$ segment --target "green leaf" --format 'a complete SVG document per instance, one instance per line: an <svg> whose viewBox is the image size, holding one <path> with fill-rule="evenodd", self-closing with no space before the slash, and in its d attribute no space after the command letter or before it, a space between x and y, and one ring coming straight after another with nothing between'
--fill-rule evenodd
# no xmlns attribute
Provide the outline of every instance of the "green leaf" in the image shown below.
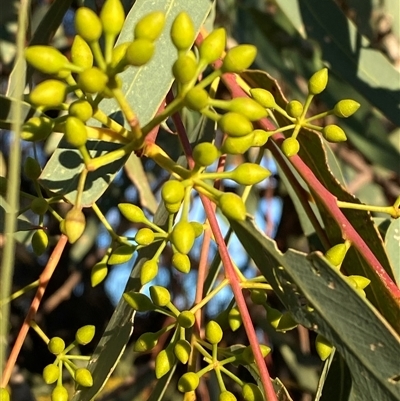
<svg viewBox="0 0 400 401"><path fill-rule="evenodd" d="M15 107L16 101L13 97L7 97L3 95L0 95L0 128L10 130L13 123L14 123L13 118L12 107ZM22 102L22 120L24 121L30 117L34 114L34 108L32 108L28 102Z"/></svg>
<svg viewBox="0 0 400 401"><path fill-rule="evenodd" d="M400 286L400 218L392 221L386 233L385 240L386 250L394 268L394 275L397 285Z"/></svg>
<svg viewBox="0 0 400 401"><path fill-rule="evenodd" d="M374 307L364 298L359 295L345 280L342 274L328 264L319 251L308 255L292 250L282 254L278 249L275 242L258 230L250 220L243 222L231 221L231 225L239 239L286 308L291 312L298 323L323 335L334 345L346 361L352 374L354 390L359 399L397 400L400 394L398 362L400 358L399 337Z"/></svg>
<svg viewBox="0 0 400 401"><path fill-rule="evenodd" d="M330 0L305 0L298 2L290 8L286 7L287 15L298 27L302 27L306 32L308 38L319 43L322 51L323 58L334 72L340 76L363 95L370 103L376 107L390 120L396 125L400 125L400 113L398 112L400 105L399 93L400 89L400 74L380 51L371 48L369 41L359 33L353 23L345 16L336 3ZM285 0L277 0L278 5L284 7ZM300 26L298 11L300 10L302 21ZM298 10L293 15L290 10Z"/></svg>

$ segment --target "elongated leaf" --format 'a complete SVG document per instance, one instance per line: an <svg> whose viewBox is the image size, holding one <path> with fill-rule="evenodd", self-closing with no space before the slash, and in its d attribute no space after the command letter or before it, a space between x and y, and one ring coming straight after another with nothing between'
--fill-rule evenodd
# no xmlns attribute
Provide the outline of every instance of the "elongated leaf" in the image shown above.
<svg viewBox="0 0 400 401"><path fill-rule="evenodd" d="M317 41L321 47L323 58L335 72L356 89L396 125L400 125L400 115L399 111L400 103L400 75L381 52L371 48L369 41L359 33L353 23L347 19L336 3L330 0L307 0L294 2L291 7L287 7L286 1L278 0L277 3L285 9L288 16L297 27L305 30L308 38ZM299 24L299 13L301 14L302 24Z"/></svg>
<svg viewBox="0 0 400 401"><path fill-rule="evenodd" d="M309 255L290 250L283 254L279 251L274 241L264 236L250 220L243 222L231 221L232 227L245 248L287 309L291 312L298 323L323 335L337 348L348 364L353 380L354 391L359 400L397 400L400 395L400 388L398 362L400 358L400 338L385 320L367 300L359 295L345 280L341 273L331 267L318 251Z"/></svg>
<svg viewBox="0 0 400 401"><path fill-rule="evenodd" d="M173 47L169 34L170 27L176 15L185 9L192 18L195 28L199 30L211 7L211 3L207 0L198 1L166 0L151 2L140 0L135 3L127 17L119 42L131 41L134 24L146 14L156 10L165 12L166 18L166 23L164 31L156 43L156 51L152 60L145 66L138 68L130 68L120 75L123 82L122 90L142 125L146 123L154 116L172 84L173 79L171 71L171 67L177 56L177 51ZM64 195L71 203L75 203L77 179L82 168L82 163L78 163L78 153L67 146L64 142L53 154L44 169L41 177L43 185L47 188ZM126 161L124 157L88 175L89 182L85 187L82 201L85 206L90 206L102 195L112 181L116 174ZM114 144L101 141L97 142L91 141L91 150L98 155L103 154L115 148ZM120 111L115 99L106 99L101 102L99 107L109 115Z"/></svg>
<svg viewBox="0 0 400 401"><path fill-rule="evenodd" d="M3 96L5 95L0 95L0 128L6 129L10 130L13 123L13 115L11 111L13 106L16 102L15 98ZM22 105L22 116L23 120L25 120L34 114L34 110L29 103L23 102Z"/></svg>
<svg viewBox="0 0 400 401"><path fill-rule="evenodd" d="M395 219L390 225L387 230L385 238L385 243L388 254L394 268L394 275L397 285L400 286L400 219Z"/></svg>

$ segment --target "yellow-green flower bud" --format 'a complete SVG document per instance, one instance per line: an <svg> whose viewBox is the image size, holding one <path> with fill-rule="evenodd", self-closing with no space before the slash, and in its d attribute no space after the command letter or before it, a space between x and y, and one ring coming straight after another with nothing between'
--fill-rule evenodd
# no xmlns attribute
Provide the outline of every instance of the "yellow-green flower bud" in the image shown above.
<svg viewBox="0 0 400 401"><path fill-rule="evenodd" d="M177 59L174 63L172 69L173 74L175 78L179 83L184 84L188 83L195 77L197 69L197 63L195 59L191 55L187 54L180 54Z"/></svg>
<svg viewBox="0 0 400 401"><path fill-rule="evenodd" d="M256 101L262 106L266 108L270 108L272 109L276 107L276 104L275 99L271 92L261 88L253 88L255 89L250 89L250 93L253 98Z"/></svg>
<svg viewBox="0 0 400 401"><path fill-rule="evenodd" d="M187 329L193 326L195 321L195 317L193 313L193 312L186 310L187 311L182 311L177 318L177 321L180 326Z"/></svg>
<svg viewBox="0 0 400 401"><path fill-rule="evenodd" d="M135 247L131 245L123 244L114 249L109 258L108 263L110 265L122 264L125 263L131 259L135 251Z"/></svg>
<svg viewBox="0 0 400 401"><path fill-rule="evenodd" d="M220 393L218 401L237 401L237 399L235 395L229 391L225 390Z"/></svg>
<svg viewBox="0 0 400 401"><path fill-rule="evenodd" d="M329 357L332 352L334 347L333 346L325 337L319 334L318 334L315 340L315 344L316 350L318 354L322 361L324 361Z"/></svg>
<svg viewBox="0 0 400 401"><path fill-rule="evenodd" d="M32 91L29 96L30 101L33 105L37 106L52 107L56 107L62 104L65 100L67 93L67 85L59 80L49 79L38 84Z"/></svg>
<svg viewBox="0 0 400 401"><path fill-rule="evenodd" d="M53 129L54 125L54 121L46 116L36 116L31 118L22 126L21 139L28 141L35 142L39 141L44 140L49 136Z"/></svg>
<svg viewBox="0 0 400 401"><path fill-rule="evenodd" d="M170 241L180 253L184 254L188 254L193 246L195 238L195 233L193 227L189 222L185 221L179 221L174 227L170 235Z"/></svg>
<svg viewBox="0 0 400 401"><path fill-rule="evenodd" d="M323 68L312 75L308 82L308 88L309 94L314 95L316 95L320 93L326 88L328 81L328 70L327 68Z"/></svg>
<svg viewBox="0 0 400 401"><path fill-rule="evenodd" d="M183 393L188 393L186 392L194 391L198 386L200 381L199 377L196 373L192 372L188 372L181 376L181 377L178 382L178 390Z"/></svg>
<svg viewBox="0 0 400 401"><path fill-rule="evenodd" d="M118 72L122 71L126 68L127 64L126 55L127 48L129 47L132 42L123 42L125 43L121 43L114 48L112 52L112 57L110 65L111 68L117 68L116 72Z"/></svg>
<svg viewBox="0 0 400 401"><path fill-rule="evenodd" d="M151 350L157 345L158 341L158 335L154 333L148 332L143 334L142 334L137 340L134 345L134 351L137 352L146 352Z"/></svg>
<svg viewBox="0 0 400 401"><path fill-rule="evenodd" d="M38 256L42 255L44 253L48 246L49 241L47 233L43 229L39 229L33 234L31 242L32 248L35 254Z"/></svg>
<svg viewBox="0 0 400 401"><path fill-rule="evenodd" d="M90 69L93 65L93 55L89 45L80 35L76 35L73 42L71 49L71 59L74 64L84 69Z"/></svg>
<svg viewBox="0 0 400 401"><path fill-rule="evenodd" d="M184 197L185 193L185 189L183 185L180 181L174 180L168 180L163 186L161 192L161 196L164 202L167 203L177 203L182 201Z"/></svg>
<svg viewBox="0 0 400 401"><path fill-rule="evenodd" d="M229 325L232 331L235 331L239 329L242 324L242 317L240 312L238 308L236 306L229 311L228 320Z"/></svg>
<svg viewBox="0 0 400 401"><path fill-rule="evenodd" d="M109 79L106 73L97 67L92 67L79 74L78 80L78 84L81 89L85 92L94 94L101 92L105 89Z"/></svg>
<svg viewBox="0 0 400 401"><path fill-rule="evenodd" d="M56 385L56 386L53 390L51 396L51 401L68 401L69 397L67 389L64 386L60 385Z"/></svg>
<svg viewBox="0 0 400 401"><path fill-rule="evenodd" d="M267 112L264 107L260 105L257 101L247 97L238 97L240 98L235 98L229 101L229 111L239 113L241 114L251 121L256 121L261 119L267 116Z"/></svg>
<svg viewBox="0 0 400 401"><path fill-rule="evenodd" d="M146 227L144 228L139 229L135 236L135 240L138 245L146 246L151 244L154 240L155 236L154 232L149 228Z"/></svg>
<svg viewBox="0 0 400 401"><path fill-rule="evenodd" d="M176 269L182 273L186 274L190 271L191 265L189 257L185 254L175 252L172 258L172 264Z"/></svg>
<svg viewBox="0 0 400 401"><path fill-rule="evenodd" d="M345 257L347 250L347 248L345 244L341 243L336 245L331 248L326 252L325 256L329 261L332 264L337 267L341 265Z"/></svg>
<svg viewBox="0 0 400 401"><path fill-rule="evenodd" d="M271 307L268 305L264 305L267 313L267 320L271 325L273 328L277 329L280 321L283 315L280 311L276 309Z"/></svg>
<svg viewBox="0 0 400 401"><path fill-rule="evenodd" d="M155 365L155 374L157 379L159 379L169 372L172 368L175 363L176 359L175 355L173 351L172 347L168 346L167 348L160 351L156 358Z"/></svg>
<svg viewBox="0 0 400 401"><path fill-rule="evenodd" d="M34 199L33 199L30 205L30 207L33 213L40 215L44 215L47 212L48 208L48 203L44 198L38 197Z"/></svg>
<svg viewBox="0 0 400 401"><path fill-rule="evenodd" d="M44 369L42 374L43 378L47 385L48 384L52 384L57 381L60 375L60 370L58 366L53 364L48 364Z"/></svg>
<svg viewBox="0 0 400 401"><path fill-rule="evenodd" d="M164 307L164 306L168 305L171 300L171 297L169 292L167 288L160 286L151 286L150 289L150 295L152 300L154 304L160 307Z"/></svg>
<svg viewBox="0 0 400 401"><path fill-rule="evenodd" d="M243 163L235 168L230 174L229 178L233 180L242 185L253 185L259 183L271 175L270 171L256 164L252 163Z"/></svg>
<svg viewBox="0 0 400 401"><path fill-rule="evenodd" d="M153 42L147 39L139 39L134 40L129 46L126 51L125 57L127 62L131 65L136 66L141 66L149 62L152 57L154 53L155 47Z"/></svg>
<svg viewBox="0 0 400 401"><path fill-rule="evenodd" d="M291 117L298 118L302 115L303 111L303 105L300 101L296 100L291 100L286 106L286 111Z"/></svg>
<svg viewBox="0 0 400 401"><path fill-rule="evenodd" d="M95 333L95 326L93 325L86 325L81 327L76 331L75 338L76 342L81 345L85 345L89 343L93 340Z"/></svg>
<svg viewBox="0 0 400 401"><path fill-rule="evenodd" d="M0 401L10 401L10 395L6 388L1 387L0 390Z"/></svg>
<svg viewBox="0 0 400 401"><path fill-rule="evenodd" d="M32 65L36 69L41 72L47 74L57 74L61 70L66 67L69 63L67 58L58 50L53 47L49 46L38 45L29 47L25 51L25 57L28 63Z"/></svg>
<svg viewBox="0 0 400 401"><path fill-rule="evenodd" d="M253 146L254 138L254 131L249 134L241 137L236 137L228 136L225 140L221 148L221 154L242 154L246 152L249 148Z"/></svg>
<svg viewBox="0 0 400 401"><path fill-rule="evenodd" d="M250 67L254 61L257 53L257 48L252 45L242 44L244 45L239 45L229 50L226 55L223 61L222 67L222 71L224 72L239 73Z"/></svg>
<svg viewBox="0 0 400 401"><path fill-rule="evenodd" d="M85 145L87 140L87 132L85 124L77 117L67 117L65 125L65 139L73 146L77 148Z"/></svg>
<svg viewBox="0 0 400 401"><path fill-rule="evenodd" d="M193 150L193 158L196 164L200 166L205 167L212 165L220 156L220 152L215 145L209 142L203 142L196 145Z"/></svg>
<svg viewBox="0 0 400 401"><path fill-rule="evenodd" d="M185 11L181 11L173 21L170 33L171 39L174 45L178 50L185 51L189 49L192 45L195 39L195 29L192 21L189 15Z"/></svg>
<svg viewBox="0 0 400 401"><path fill-rule="evenodd" d="M139 20L134 29L134 36L135 40L138 39L144 39L148 41L153 42L159 37L164 27L165 21L165 14L159 11L155 11L148 14Z"/></svg>
<svg viewBox="0 0 400 401"><path fill-rule="evenodd" d="M218 28L212 32L204 39L199 48L199 52L200 60L205 64L210 64L214 62L219 59L224 51L226 43L226 33L224 28Z"/></svg>
<svg viewBox="0 0 400 401"><path fill-rule="evenodd" d="M197 87L194 87L188 91L185 97L185 106L193 110L198 111L202 110L203 109L208 106L209 102L209 97L208 93L205 89Z"/></svg>
<svg viewBox="0 0 400 401"><path fill-rule="evenodd" d="M27 177L32 180L37 180L39 177L41 173L41 168L37 160L31 157L27 157L24 164L24 172Z"/></svg>
<svg viewBox="0 0 400 401"><path fill-rule="evenodd" d="M351 99L343 99L338 102L334 107L333 111L334 113L337 117L346 118L350 117L352 115L359 109L360 105L359 103Z"/></svg>
<svg viewBox="0 0 400 401"><path fill-rule="evenodd" d="M119 203L118 207L120 211L123 215L126 218L130 221L136 223L145 223L147 220L142 209L135 205L126 203Z"/></svg>
<svg viewBox="0 0 400 401"><path fill-rule="evenodd" d="M264 401L264 397L259 387L256 385L252 383L247 383L243 385L242 391L243 397L245 401Z"/></svg>
<svg viewBox="0 0 400 401"><path fill-rule="evenodd" d="M271 135L271 133L262 129L257 129L253 131L253 133L254 137L252 145L254 147L260 147L265 145Z"/></svg>
<svg viewBox="0 0 400 401"><path fill-rule="evenodd" d="M346 141L347 139L346 135L342 128L334 124L330 124L332 125L328 125L323 128L322 133L326 140L330 142L336 142L334 143Z"/></svg>
<svg viewBox="0 0 400 401"><path fill-rule="evenodd" d="M106 35L111 35L114 37L118 35L121 31L125 21L125 14L123 6L120 0L106 0L101 10L100 15L100 20L102 25L103 31Z"/></svg>
<svg viewBox="0 0 400 401"><path fill-rule="evenodd" d="M70 116L76 117L77 118L84 122L88 121L92 116L93 114L93 109L91 105L88 101L84 100L77 100L70 104L68 112Z"/></svg>
<svg viewBox="0 0 400 401"><path fill-rule="evenodd" d="M228 192L230 193L225 193L220 196L218 203L221 210L226 217L233 220L241 221L245 220L246 214L246 208L241 197L234 193Z"/></svg>
<svg viewBox="0 0 400 401"><path fill-rule="evenodd" d="M75 372L75 382L84 387L92 387L93 385L93 378L89 370L85 368L78 368Z"/></svg>
<svg viewBox="0 0 400 401"><path fill-rule="evenodd" d="M253 126L249 119L243 115L235 112L228 112L221 117L218 121L218 125L223 132L230 136L235 137L241 137L245 136L249 134L253 131Z"/></svg>
<svg viewBox="0 0 400 401"><path fill-rule="evenodd" d="M54 337L52 338L51 338L48 344L48 349L52 354L57 355L64 351L65 347L65 343L63 339L59 337Z"/></svg>
<svg viewBox="0 0 400 401"><path fill-rule="evenodd" d="M101 261L96 264L93 267L91 271L91 283L92 287L94 287L98 285L102 282L103 282L106 277L108 273L108 268L107 263Z"/></svg>
<svg viewBox="0 0 400 401"><path fill-rule="evenodd" d="M292 137L289 137L284 140L282 144L282 151L287 157L291 157L295 155L299 152L300 148L300 145L297 139Z"/></svg>
<svg viewBox="0 0 400 401"><path fill-rule="evenodd" d="M188 362L190 354L192 349L191 345L188 341L184 339L179 339L176 343L174 347L174 353L176 357L182 364L186 364Z"/></svg>
<svg viewBox="0 0 400 401"><path fill-rule="evenodd" d="M150 299L149 297L144 294L136 292L127 292L129 293L124 293L123 296L124 300L136 311L143 312L151 310L154 310L154 305Z"/></svg>
<svg viewBox="0 0 400 401"><path fill-rule="evenodd" d="M64 220L64 232L68 239L71 244L75 243L82 235L85 229L86 225L86 221L84 213L80 210L74 207L67 214Z"/></svg>
<svg viewBox="0 0 400 401"><path fill-rule="evenodd" d="M215 321L211 320L213 321L208 322L205 329L205 336L207 340L210 344L217 344L221 341L223 336L223 332L220 325Z"/></svg>
<svg viewBox="0 0 400 401"><path fill-rule="evenodd" d="M143 265L141 269L140 276L141 282L143 286L155 278L158 272L158 265L157 261L153 260L147 260Z"/></svg>
<svg viewBox="0 0 400 401"><path fill-rule="evenodd" d="M75 27L77 34L81 36L85 41L89 43L93 42L98 41L102 33L102 25L100 19L94 11L89 8L85 7L79 7L75 14Z"/></svg>

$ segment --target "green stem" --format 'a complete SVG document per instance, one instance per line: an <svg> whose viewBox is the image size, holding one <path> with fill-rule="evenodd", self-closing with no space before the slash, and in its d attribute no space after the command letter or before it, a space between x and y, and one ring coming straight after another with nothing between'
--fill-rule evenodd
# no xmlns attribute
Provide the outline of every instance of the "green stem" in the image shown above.
<svg viewBox="0 0 400 401"><path fill-rule="evenodd" d="M224 279L219 285L205 296L202 300L202 301L195 305L190 311L194 314L199 310L206 304L220 291L229 284L229 280L228 279Z"/></svg>
<svg viewBox="0 0 400 401"><path fill-rule="evenodd" d="M31 283L19 290L15 292L7 298L3 299L0 300L0 306L6 303L8 303L15 299L16 299L22 295L23 295L32 289L36 288L39 284L39 280L37 280Z"/></svg>
<svg viewBox="0 0 400 401"><path fill-rule="evenodd" d="M394 207L395 206L383 206L367 205L341 201L337 201L337 206L340 208L352 209L359 210L384 213L388 214L395 218L398 217L397 213Z"/></svg>
<svg viewBox="0 0 400 401"><path fill-rule="evenodd" d="M112 239L119 242L119 237L115 232L102 212L95 202L92 205L92 209L95 213L100 221L106 229L110 235Z"/></svg>
<svg viewBox="0 0 400 401"><path fill-rule="evenodd" d="M79 355L65 355L65 359L72 360L78 360L89 361L91 358L91 356Z"/></svg>
<svg viewBox="0 0 400 401"><path fill-rule="evenodd" d="M82 197L84 190L84 188L88 172L88 170L87 169L83 169L80 175L78 184L77 189L76 201L75 202L75 207L80 208L81 206Z"/></svg>
<svg viewBox="0 0 400 401"><path fill-rule="evenodd" d="M327 117L329 115L333 114L333 110L329 110L310 117L304 120L305 123L308 123L317 119L319 119Z"/></svg>
<svg viewBox="0 0 400 401"><path fill-rule="evenodd" d="M47 344L51 341L50 340L40 327L37 324L33 319L30 323L30 325L45 343Z"/></svg>
<svg viewBox="0 0 400 401"><path fill-rule="evenodd" d="M96 41L89 43L89 45L91 49L95 60L100 69L104 70L105 72L107 67L100 47L100 46L98 41L96 39Z"/></svg>
<svg viewBox="0 0 400 401"><path fill-rule="evenodd" d="M132 140L133 138L132 133L126 129L121 125L117 122L106 115L102 110L97 108L94 113L92 117L98 121L112 130L116 132L122 137Z"/></svg>

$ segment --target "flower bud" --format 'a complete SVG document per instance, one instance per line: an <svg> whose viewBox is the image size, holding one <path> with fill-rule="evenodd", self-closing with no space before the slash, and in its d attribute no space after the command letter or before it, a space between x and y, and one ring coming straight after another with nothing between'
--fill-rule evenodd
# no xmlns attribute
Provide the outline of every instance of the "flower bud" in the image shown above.
<svg viewBox="0 0 400 401"><path fill-rule="evenodd" d="M53 364L48 364L44 369L42 374L43 378L47 385L48 384L52 384L57 381L60 375L60 370L58 366Z"/></svg>
<svg viewBox="0 0 400 401"><path fill-rule="evenodd" d="M198 386L200 381L199 377L196 373L192 372L188 372L181 376L181 377L178 382L178 390L183 393L188 393L186 392L194 391Z"/></svg>
<svg viewBox="0 0 400 401"><path fill-rule="evenodd" d="M125 21L125 14L123 6L120 0L106 0L101 10L100 15L100 20L102 25L103 31L106 35L110 35L114 37L118 35L121 31Z"/></svg>
<svg viewBox="0 0 400 401"><path fill-rule="evenodd" d="M197 87L194 87L187 92L185 98L185 106L193 110L198 111L202 110L203 109L208 106L209 102L209 97L208 93L205 89Z"/></svg>
<svg viewBox="0 0 400 401"><path fill-rule="evenodd" d="M65 125L65 138L68 142L68 143L77 148L79 148L85 145L87 141L87 132L85 124L79 118L75 117L67 117Z"/></svg>
<svg viewBox="0 0 400 401"><path fill-rule="evenodd" d="M10 395L6 388L1 387L0 390L0 401L10 401Z"/></svg>
<svg viewBox="0 0 400 401"><path fill-rule="evenodd" d="M136 292L127 292L129 293L124 293L123 296L124 300L136 311L143 312L151 310L154 310L154 305L150 298L144 294Z"/></svg>
<svg viewBox="0 0 400 401"><path fill-rule="evenodd" d="M130 221L136 223L145 223L147 220L142 209L135 205L126 203L119 203L118 207L120 211L123 215L126 218Z"/></svg>
<svg viewBox="0 0 400 401"><path fill-rule="evenodd" d="M54 337L52 338L51 338L48 344L48 349L52 354L57 355L64 351L65 347L65 343L63 339L59 337Z"/></svg>
<svg viewBox="0 0 400 401"><path fill-rule="evenodd" d="M327 68L323 68L312 75L308 82L308 90L311 95L316 95L320 93L326 88L328 81L328 70Z"/></svg>
<svg viewBox="0 0 400 401"><path fill-rule="evenodd" d="M240 98L235 98L229 101L229 111L241 114L251 121L256 121L261 119L267 116L267 112L264 107L260 105L257 101L247 97L238 97Z"/></svg>
<svg viewBox="0 0 400 401"><path fill-rule="evenodd" d="M122 264L125 263L131 259L135 251L135 247L131 245L124 244L119 246L115 249L114 249L109 258L108 263L110 265Z"/></svg>
<svg viewBox="0 0 400 401"><path fill-rule="evenodd" d="M180 253L184 254L188 254L192 247L194 243L195 238L195 234L194 230L192 226L189 222L184 221L180 221L174 226L173 230L170 235L170 241Z"/></svg>
<svg viewBox="0 0 400 401"><path fill-rule="evenodd" d="M51 401L68 401L69 397L67 389L63 386L61 385L57 385L53 390L51 396Z"/></svg>
<svg viewBox="0 0 400 401"><path fill-rule="evenodd" d="M163 307L167 305L168 305L171 300L171 297L169 292L167 288L160 286L151 286L150 289L150 295L153 302L156 306Z"/></svg>
<svg viewBox="0 0 400 401"><path fill-rule="evenodd" d="M343 99L338 102L334 107L333 111L334 113L337 117L346 118L350 117L352 115L359 109L360 105L359 103L351 99Z"/></svg>
<svg viewBox="0 0 400 401"><path fill-rule="evenodd" d="M286 111L290 117L298 118L302 115L303 111L303 105L300 101L296 100L291 100L286 106Z"/></svg>
<svg viewBox="0 0 400 401"><path fill-rule="evenodd" d="M127 62L131 65L136 66L141 66L149 62L152 57L154 53L155 47L153 42L147 39L142 39L138 38L133 41L127 48L125 57Z"/></svg>
<svg viewBox="0 0 400 401"><path fill-rule="evenodd" d="M220 393L218 401L237 401L237 399L235 395L229 391L225 390Z"/></svg>
<svg viewBox="0 0 400 401"><path fill-rule="evenodd" d="M252 383L247 383L243 385L242 391L243 397L245 401L264 401L264 397L259 387L256 385Z"/></svg>
<svg viewBox="0 0 400 401"><path fill-rule="evenodd" d="M334 124L330 124L332 125L328 125L323 128L322 133L326 140L330 142L334 142L334 143L346 141L347 139L346 135L342 128Z"/></svg>
<svg viewBox="0 0 400 401"><path fill-rule="evenodd" d="M195 321L195 317L193 313L194 312L189 311L185 310L187 311L182 311L177 318L177 321L180 326L186 329L187 329L193 326Z"/></svg>
<svg viewBox="0 0 400 401"><path fill-rule="evenodd" d="M221 341L223 336L223 332L219 324L215 321L211 321L207 323L205 330L205 336L208 342L209 340L210 344L217 344Z"/></svg>
<svg viewBox="0 0 400 401"><path fill-rule="evenodd" d="M337 267L341 265L345 257L347 250L347 248L345 244L341 243L336 245L331 248L326 252L325 256L331 264L332 264Z"/></svg>
<svg viewBox="0 0 400 401"><path fill-rule="evenodd" d="M108 273L108 268L107 263L101 261L96 264L93 267L91 271L91 283L92 287L94 287L98 285L102 282L103 282L106 277Z"/></svg>
<svg viewBox="0 0 400 401"><path fill-rule="evenodd" d="M77 34L81 36L85 41L89 43L93 42L98 41L102 33L102 25L100 19L94 11L89 8L85 7L79 7L75 14L75 27Z"/></svg>
<svg viewBox="0 0 400 401"><path fill-rule="evenodd" d="M24 163L24 173L29 179L33 180L37 180L39 177L41 173L41 168L37 160L36 159L31 157L27 157Z"/></svg>
<svg viewBox="0 0 400 401"><path fill-rule="evenodd" d="M185 254L175 252L172 258L172 264L176 269L182 273L187 273L190 271L191 265L189 257Z"/></svg>
<svg viewBox="0 0 400 401"><path fill-rule="evenodd" d="M220 129L228 135L234 137L240 137L245 136L249 134L253 131L253 126L249 119L243 115L235 112L228 112L221 117L218 121L218 125Z"/></svg>
<svg viewBox="0 0 400 401"><path fill-rule="evenodd" d="M257 53L257 48L253 45L242 44L232 48L228 51L223 61L222 68L221 68L223 72L239 73L250 67L254 61Z"/></svg>
<svg viewBox="0 0 400 401"><path fill-rule="evenodd" d="M246 216L246 208L241 197L234 193L228 192L230 193L225 193L220 196L218 203L221 210L224 215L229 219L240 221L245 220Z"/></svg>
<svg viewBox="0 0 400 401"><path fill-rule="evenodd" d="M175 203L180 202L183 200L185 193L185 189L183 185L180 181L174 180L168 180L163 186L161 192L161 196L164 202L167 203Z"/></svg>
<svg viewBox="0 0 400 401"><path fill-rule="evenodd" d="M334 347L333 346L326 338L319 334L318 334L315 340L315 344L316 350L318 354L322 361L324 361L329 357L332 352Z"/></svg>
<svg viewBox="0 0 400 401"><path fill-rule="evenodd" d="M218 28L212 32L204 39L199 48L199 52L200 60L206 64L210 64L214 62L221 57L226 45L226 33L224 28Z"/></svg>
<svg viewBox="0 0 400 401"><path fill-rule="evenodd" d="M64 232L68 239L71 244L75 243L82 235L85 229L86 221L84 213L80 210L74 207L67 214L64 220Z"/></svg>
<svg viewBox="0 0 400 401"><path fill-rule="evenodd" d="M85 345L89 343L93 340L95 333L95 326L93 325L86 325L81 327L77 330L77 331L75 335L75 339L77 343L81 345Z"/></svg>
<svg viewBox="0 0 400 401"><path fill-rule="evenodd" d="M134 29L134 36L135 40L138 39L144 39L148 41L153 42L159 37L164 27L165 21L165 15L159 11L155 11L148 14L139 20Z"/></svg>
<svg viewBox="0 0 400 401"><path fill-rule="evenodd" d="M197 69L197 62L193 57L188 54L180 54L177 59L174 63L172 69L173 74L176 80L181 84L185 84L189 82L195 78Z"/></svg>
<svg viewBox="0 0 400 401"><path fill-rule="evenodd" d="M92 387L93 385L93 378L89 370L85 368L78 368L75 372L75 382L84 387Z"/></svg>
<svg viewBox="0 0 400 401"><path fill-rule="evenodd" d="M140 277L142 285L146 284L155 278L158 272L158 262L152 259L147 261L146 261L141 268Z"/></svg>
<svg viewBox="0 0 400 401"><path fill-rule="evenodd" d="M92 67L85 70L79 74L78 81L79 86L84 92L93 94L98 93L104 91L108 82L108 78L107 74L97 67Z"/></svg>
<svg viewBox="0 0 400 401"><path fill-rule="evenodd" d="M44 215L47 211L49 206L47 201L43 198L42 197L38 197L34 199L33 199L30 205L30 207L33 213L40 215Z"/></svg>
<svg viewBox="0 0 400 401"><path fill-rule="evenodd" d="M44 140L49 136L53 129L54 125L54 121L46 116L36 116L31 118L22 126L21 139L28 141L35 142L39 141Z"/></svg>
<svg viewBox="0 0 400 401"><path fill-rule="evenodd" d="M68 114L73 117L75 117L79 119L83 122L87 121L92 117L93 113L93 109L90 103L86 100L77 100L72 103L71 103L69 107Z"/></svg>
<svg viewBox="0 0 400 401"><path fill-rule="evenodd" d="M275 108L276 104L275 99L271 92L261 88L253 88L255 89L250 89L250 93L253 98L254 99L262 106L266 108L271 108L271 109Z"/></svg>
<svg viewBox="0 0 400 401"><path fill-rule="evenodd" d="M144 228L139 229L135 236L135 242L139 245L145 246L149 245L154 242L155 235L153 231L149 228L146 227Z"/></svg>
<svg viewBox="0 0 400 401"><path fill-rule="evenodd" d="M177 15L172 24L170 34L172 42L177 49L178 50L185 51L189 49L192 45L195 39L195 29L192 21L189 15L184 11L182 11Z"/></svg>
<svg viewBox="0 0 400 401"><path fill-rule="evenodd" d="M174 353L176 357L182 364L186 364L188 362L190 354L192 349L191 345L188 341L184 339L179 339L176 343L174 347Z"/></svg>
<svg viewBox="0 0 400 401"><path fill-rule="evenodd" d="M67 85L59 80L49 79L38 84L31 92L29 96L29 99L32 104L36 106L51 107L56 107L62 104L65 100L67 93Z"/></svg>
<svg viewBox="0 0 400 401"><path fill-rule="evenodd" d="M291 157L295 155L299 152L300 146L300 145L297 139L292 137L289 137L284 140L282 144L282 151L287 157Z"/></svg>
<svg viewBox="0 0 400 401"><path fill-rule="evenodd" d="M243 163L230 172L229 178L233 180L242 185L252 185L257 184L261 182L265 179L271 175L270 171L259 165L252 163Z"/></svg>
<svg viewBox="0 0 400 401"><path fill-rule="evenodd" d="M25 51L25 57L28 63L32 65L36 69L41 72L47 74L57 74L61 70L66 67L69 63L67 58L58 50L53 47L49 46L38 45L28 47Z"/></svg>
<svg viewBox="0 0 400 401"><path fill-rule="evenodd" d="M38 256L42 255L44 253L48 246L49 241L47 233L43 229L39 229L33 234L31 242L32 248L35 254Z"/></svg>
<svg viewBox="0 0 400 401"><path fill-rule="evenodd" d="M232 331L235 331L239 329L242 324L242 318L239 310L236 306L229 311L228 320L229 325Z"/></svg>
<svg viewBox="0 0 400 401"><path fill-rule="evenodd" d="M224 142L221 148L221 153L224 154L233 154L233 155L245 153L253 144L254 140L254 134L252 131L250 134L240 137L232 137L230 136L226 137Z"/></svg>
<svg viewBox="0 0 400 401"><path fill-rule="evenodd" d="M154 333L148 332L143 334L142 334L137 340L134 345L134 351L137 352L147 352L151 350L157 345L158 341L158 335Z"/></svg>
<svg viewBox="0 0 400 401"><path fill-rule="evenodd" d="M209 142L203 142L196 145L193 149L193 158L196 164L200 166L205 167L212 165L219 157L220 153L216 146Z"/></svg>
<svg viewBox="0 0 400 401"><path fill-rule="evenodd" d="M283 315L280 311L276 309L269 306L270 305L266 305L263 307L265 307L267 314L267 320L271 325L273 328L277 329L280 321Z"/></svg>
<svg viewBox="0 0 400 401"><path fill-rule="evenodd" d="M76 35L73 42L71 49L71 59L74 64L84 69L90 69L93 65L93 55L89 45L87 43L80 35Z"/></svg>
<svg viewBox="0 0 400 401"><path fill-rule="evenodd" d="M167 348L160 351L156 358L155 365L155 370L156 378L159 379L169 372L172 368L175 363L176 359L173 350L169 345Z"/></svg>

